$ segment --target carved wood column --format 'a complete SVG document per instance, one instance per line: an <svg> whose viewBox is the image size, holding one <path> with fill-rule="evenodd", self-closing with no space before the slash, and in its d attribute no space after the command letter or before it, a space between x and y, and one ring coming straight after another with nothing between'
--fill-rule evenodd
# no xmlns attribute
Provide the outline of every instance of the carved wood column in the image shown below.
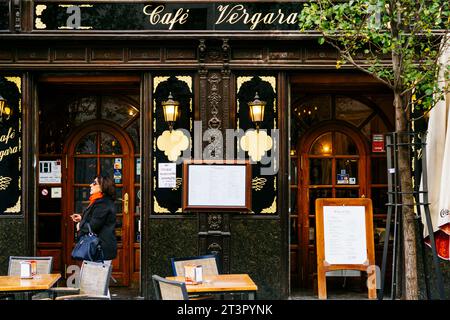
<svg viewBox="0 0 450 320"><path fill-rule="evenodd" d="M198 46L199 71L199 89L200 91L199 112L201 119L203 132L201 137L207 141L202 141L203 159L224 159L225 155L225 130L229 128L230 124L230 72L229 67L230 49L227 38L220 41L214 40L208 41L201 39ZM219 256L221 272L228 273L230 264L230 213L199 213L198 219L199 223L199 254L215 253Z"/></svg>

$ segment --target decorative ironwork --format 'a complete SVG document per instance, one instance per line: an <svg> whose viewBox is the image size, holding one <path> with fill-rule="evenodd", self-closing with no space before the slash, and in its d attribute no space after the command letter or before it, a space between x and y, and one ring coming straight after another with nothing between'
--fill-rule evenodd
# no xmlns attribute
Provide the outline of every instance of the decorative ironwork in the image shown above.
<svg viewBox="0 0 450 320"><path fill-rule="evenodd" d="M171 189L174 191L178 190L178 189L182 184L182 178L176 178L176 186L173 188Z"/></svg>
<svg viewBox="0 0 450 320"><path fill-rule="evenodd" d="M217 214L218 215L214 214L215 215L209 215L208 218L208 225L209 229L214 230L218 230L221 228L222 220L222 216Z"/></svg>
<svg viewBox="0 0 450 320"><path fill-rule="evenodd" d="M209 245L207 249L208 251L209 252L214 254L219 255L222 250L222 248L218 243L214 242Z"/></svg>
<svg viewBox="0 0 450 320"><path fill-rule="evenodd" d="M277 198L275 195L273 202L271 206L262 210L261 213L272 213L270 214L276 213L277 209L276 198Z"/></svg>
<svg viewBox="0 0 450 320"><path fill-rule="evenodd" d="M19 196L19 197L16 204L12 207L9 208L5 210L5 213L20 213L21 211L21 196Z"/></svg>
<svg viewBox="0 0 450 320"><path fill-rule="evenodd" d="M0 190L6 190L10 184L10 183L12 179L10 177L6 177L0 176Z"/></svg>
<svg viewBox="0 0 450 320"><path fill-rule="evenodd" d="M263 189L264 186L268 179L260 177L256 177L252 179L252 189L256 190L254 191L259 191Z"/></svg>

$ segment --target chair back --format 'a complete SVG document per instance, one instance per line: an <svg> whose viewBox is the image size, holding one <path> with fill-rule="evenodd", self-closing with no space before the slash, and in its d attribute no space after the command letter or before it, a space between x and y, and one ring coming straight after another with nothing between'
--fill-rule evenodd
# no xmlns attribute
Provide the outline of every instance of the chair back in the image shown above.
<svg viewBox="0 0 450 320"><path fill-rule="evenodd" d="M157 300L189 300L187 291L186 286L184 282L175 281L166 279L156 275L153 275L152 278L153 283Z"/></svg>
<svg viewBox="0 0 450 320"><path fill-rule="evenodd" d="M100 296L106 296L108 293L109 283L111 275L112 270L112 266L97 262L83 261L80 273L80 282L79 286L80 290L80 294L86 294Z"/></svg>
<svg viewBox="0 0 450 320"><path fill-rule="evenodd" d="M32 261L30 260L36 261L36 274L50 274L52 271L53 257L49 256L45 257L41 256L42 257L34 257L14 256L10 256L9 261L8 271L8 275L13 276L20 276L20 262L27 261Z"/></svg>
<svg viewBox="0 0 450 320"><path fill-rule="evenodd" d="M213 275L218 275L219 273L218 269L217 256L215 255L204 255L202 256L191 257L177 258L171 258L171 262L174 276L185 276L185 272L184 267L185 265L190 264L201 265L203 270L203 274L208 276Z"/></svg>

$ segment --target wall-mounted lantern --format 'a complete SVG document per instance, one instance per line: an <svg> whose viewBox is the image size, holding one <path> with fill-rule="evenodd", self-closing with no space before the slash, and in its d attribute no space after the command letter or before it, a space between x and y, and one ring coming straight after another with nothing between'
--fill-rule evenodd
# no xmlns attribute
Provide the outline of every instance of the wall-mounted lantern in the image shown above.
<svg viewBox="0 0 450 320"><path fill-rule="evenodd" d="M256 131L247 131L240 141L242 149L247 152L253 161L260 161L265 152L271 149L273 144L272 138L264 131L260 131L260 125L264 118L264 114L266 103L265 101L260 100L258 92L256 92L254 100L248 103L250 114L251 119L254 124L255 122Z"/></svg>
<svg viewBox="0 0 450 320"><path fill-rule="evenodd" d="M164 118L169 127L169 130L165 130L157 139L157 146L159 150L163 151L170 161L176 161L181 154L182 151L186 150L189 146L189 140L184 133L180 130L173 130L174 123L176 122L180 113L179 107L180 103L174 99L171 92L170 92L167 100L162 102L162 106L164 114Z"/></svg>

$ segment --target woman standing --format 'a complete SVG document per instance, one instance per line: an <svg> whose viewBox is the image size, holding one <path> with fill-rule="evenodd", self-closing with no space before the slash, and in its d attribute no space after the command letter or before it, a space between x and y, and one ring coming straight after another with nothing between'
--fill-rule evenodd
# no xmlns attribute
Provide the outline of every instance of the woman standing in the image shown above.
<svg viewBox="0 0 450 320"><path fill-rule="evenodd" d="M116 214L115 206L114 202L115 198L115 185L113 180L109 176L98 175L90 185L90 192L89 205L84 211L82 216L79 214L74 214L71 216L73 221L77 223L78 236L80 237L89 233L88 222L93 233L97 234L99 239L103 254L104 263L109 265L113 259L117 256L117 241L115 236Z"/></svg>

